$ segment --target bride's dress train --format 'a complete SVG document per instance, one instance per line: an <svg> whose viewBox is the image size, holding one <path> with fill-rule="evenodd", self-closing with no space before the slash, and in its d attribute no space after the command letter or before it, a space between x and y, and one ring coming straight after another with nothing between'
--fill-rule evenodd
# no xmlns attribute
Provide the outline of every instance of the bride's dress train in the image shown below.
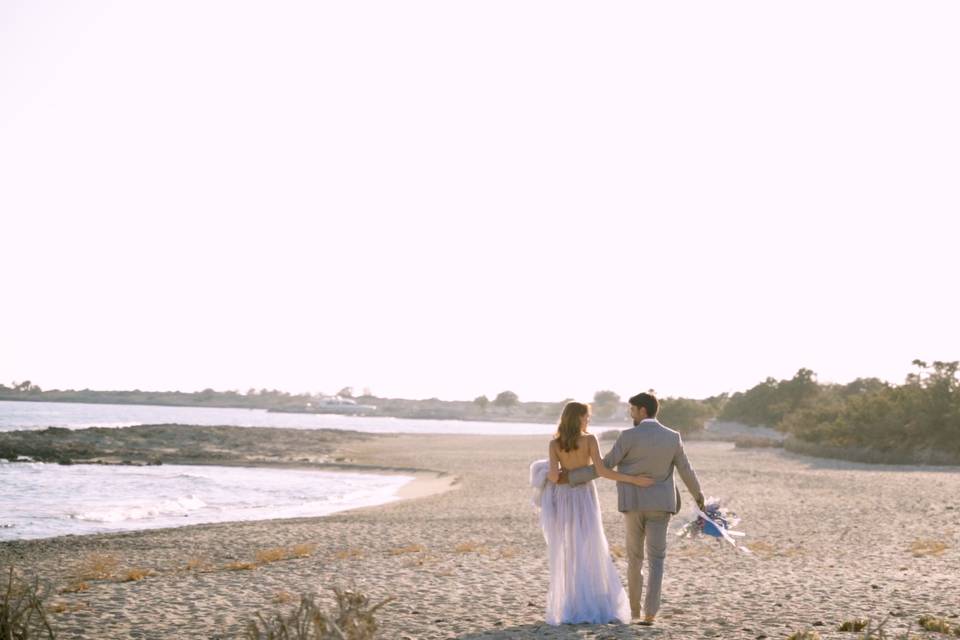
<svg viewBox="0 0 960 640"><path fill-rule="evenodd" d="M573 487L546 482L542 487L542 495L535 496L540 500L540 521L548 547L550 578L547 600L546 619L547 624L630 622L630 609L628 599L610 555L608 544L603 528L597 492L594 481Z"/></svg>

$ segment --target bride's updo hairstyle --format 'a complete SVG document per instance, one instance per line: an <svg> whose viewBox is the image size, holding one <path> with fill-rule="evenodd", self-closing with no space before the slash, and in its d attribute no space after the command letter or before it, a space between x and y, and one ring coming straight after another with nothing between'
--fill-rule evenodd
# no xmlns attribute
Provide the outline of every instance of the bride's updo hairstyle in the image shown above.
<svg viewBox="0 0 960 640"><path fill-rule="evenodd" d="M581 428L581 421L582 417L590 414L590 409L589 405L578 402L568 402L565 406L562 412L556 433L554 437L558 442L561 449L565 452L577 449L577 441L582 433Z"/></svg>

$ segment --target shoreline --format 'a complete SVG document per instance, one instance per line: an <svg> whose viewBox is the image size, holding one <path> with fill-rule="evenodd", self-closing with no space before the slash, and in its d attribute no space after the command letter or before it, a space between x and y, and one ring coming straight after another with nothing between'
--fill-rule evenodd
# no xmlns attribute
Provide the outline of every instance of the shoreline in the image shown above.
<svg viewBox="0 0 960 640"><path fill-rule="evenodd" d="M392 467L373 465L330 463L277 462L252 460L248 461L185 460L165 462L166 465L189 466L205 466L285 470L289 469L321 471L331 473L410 477L409 481L395 489L380 502L373 504L365 504L338 509L325 514L289 517L269 517L252 519L203 522L193 522L177 526L145 527L81 533L67 533L54 536L0 539L0 545L33 542L55 543L63 539L72 540L102 536L136 535L148 532L170 531L199 526L232 525L244 523L270 522L322 518L358 511L376 509L405 500L415 500L441 494L456 488L460 478L446 472L425 469ZM69 466L89 464L95 466L159 466L155 465L117 463L96 461L78 461ZM8 462L8 464L21 464L30 462ZM39 464L58 465L50 462L40 462Z"/></svg>

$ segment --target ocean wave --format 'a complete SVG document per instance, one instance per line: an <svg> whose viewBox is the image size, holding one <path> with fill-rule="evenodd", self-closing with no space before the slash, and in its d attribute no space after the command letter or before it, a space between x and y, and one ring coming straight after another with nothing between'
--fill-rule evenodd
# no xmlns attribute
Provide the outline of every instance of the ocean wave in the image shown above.
<svg viewBox="0 0 960 640"><path fill-rule="evenodd" d="M203 500L194 495L172 499L168 499L152 505L119 506L88 510L80 513L70 514L72 519L91 522L114 523L172 516L184 516L208 506Z"/></svg>

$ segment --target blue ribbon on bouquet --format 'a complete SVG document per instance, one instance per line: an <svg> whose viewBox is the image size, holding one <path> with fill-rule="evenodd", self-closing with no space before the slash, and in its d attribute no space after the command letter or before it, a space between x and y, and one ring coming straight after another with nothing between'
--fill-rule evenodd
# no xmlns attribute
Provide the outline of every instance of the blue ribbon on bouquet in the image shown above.
<svg viewBox="0 0 960 640"><path fill-rule="evenodd" d="M738 545L734 537L743 537L745 533L737 531L733 531L728 528L727 523L717 509L716 518L712 517L694 505L693 510L703 521L702 532L713 537L722 538L727 541L736 548L748 554L752 553L747 547Z"/></svg>

